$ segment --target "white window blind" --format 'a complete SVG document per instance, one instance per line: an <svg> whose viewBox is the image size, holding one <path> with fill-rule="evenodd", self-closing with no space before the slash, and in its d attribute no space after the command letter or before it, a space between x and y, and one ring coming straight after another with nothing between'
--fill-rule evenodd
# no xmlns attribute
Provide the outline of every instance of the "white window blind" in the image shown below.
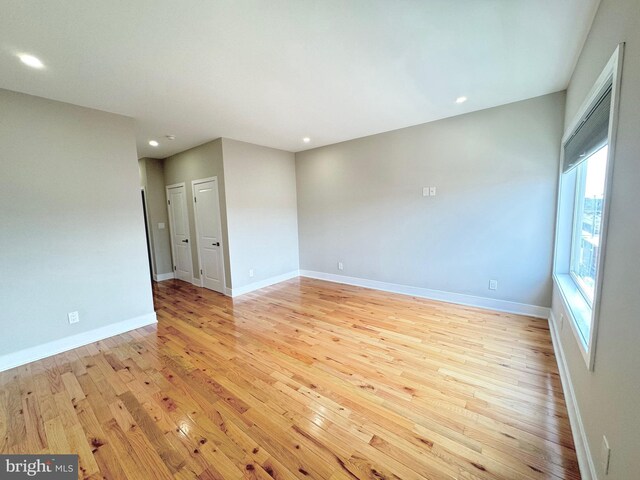
<svg viewBox="0 0 640 480"><path fill-rule="evenodd" d="M612 93L612 86L610 83L593 107L585 116L574 132L564 144L563 174L574 168L608 143L608 135Z"/></svg>

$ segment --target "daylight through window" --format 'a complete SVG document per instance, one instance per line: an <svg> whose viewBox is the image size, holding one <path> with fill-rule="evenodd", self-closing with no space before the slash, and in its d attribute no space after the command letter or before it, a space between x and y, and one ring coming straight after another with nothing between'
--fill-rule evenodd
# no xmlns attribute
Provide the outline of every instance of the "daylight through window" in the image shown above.
<svg viewBox="0 0 640 480"><path fill-rule="evenodd" d="M588 303L592 305L594 297L602 223L602 213L604 196L608 147L606 145L589 157L577 167L576 195L570 272Z"/></svg>

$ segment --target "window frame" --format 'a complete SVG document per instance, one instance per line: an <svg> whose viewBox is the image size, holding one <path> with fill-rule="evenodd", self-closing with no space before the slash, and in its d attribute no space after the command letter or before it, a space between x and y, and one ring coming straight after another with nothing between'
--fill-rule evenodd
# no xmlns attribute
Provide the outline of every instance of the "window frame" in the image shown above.
<svg viewBox="0 0 640 480"><path fill-rule="evenodd" d="M588 370L594 370L600 305L606 250L606 239L607 235L617 128L624 43L620 43L617 47L575 116L562 138L559 170L556 234L554 252L553 275L554 285L558 290L573 333ZM579 192L577 187L580 171L563 173L564 155L564 146L609 85L612 89L612 94L609 120L607 160L600 232L600 241L598 249L596 274L593 298L590 303L571 270L573 261L574 227L576 220L576 204ZM580 325L590 322L588 339L583 333ZM561 330L555 325L556 331Z"/></svg>

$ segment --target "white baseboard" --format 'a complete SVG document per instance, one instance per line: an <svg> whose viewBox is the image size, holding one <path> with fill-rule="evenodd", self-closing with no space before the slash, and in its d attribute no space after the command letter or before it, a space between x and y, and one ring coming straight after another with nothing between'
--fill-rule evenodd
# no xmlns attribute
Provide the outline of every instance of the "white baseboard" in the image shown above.
<svg viewBox="0 0 640 480"><path fill-rule="evenodd" d="M560 375L566 403L578 461L582 479L585 480L598 480L595 464L589 448L583 423L570 375L563 349L556 326L557 324L552 311L549 312L549 327L551 334L552 341Z"/></svg>
<svg viewBox="0 0 640 480"><path fill-rule="evenodd" d="M229 291L228 295L232 297L236 297L268 286L288 280L299 276L299 271L295 270L281 275L276 276L260 281L246 285L242 287L228 289Z"/></svg>
<svg viewBox="0 0 640 480"><path fill-rule="evenodd" d="M80 333L56 340L37 346L0 356L0 372L45 358L101 340L149 325L157 323L156 313L154 312L149 314L112 324L85 332Z"/></svg>
<svg viewBox="0 0 640 480"><path fill-rule="evenodd" d="M176 278L173 272L169 272L171 273L156 274L158 275L154 274L153 277L154 281L158 282Z"/></svg>
<svg viewBox="0 0 640 480"><path fill-rule="evenodd" d="M329 281L396 293L452 303L535 317L548 319L550 308L501 300L456 293L384 282L314 271L300 270L300 276Z"/></svg>
<svg viewBox="0 0 640 480"><path fill-rule="evenodd" d="M168 273L156 275L153 275L153 279L157 282L159 282L176 278L174 273ZM195 286L202 287L201 280L197 278L193 277L192 276L191 283Z"/></svg>

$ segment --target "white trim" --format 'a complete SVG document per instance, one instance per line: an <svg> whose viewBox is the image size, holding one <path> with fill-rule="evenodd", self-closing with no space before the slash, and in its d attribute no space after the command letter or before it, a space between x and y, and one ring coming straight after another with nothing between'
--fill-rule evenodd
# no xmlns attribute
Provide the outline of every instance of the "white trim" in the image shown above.
<svg viewBox="0 0 640 480"><path fill-rule="evenodd" d="M4 355L0 357L0 372L26 364L76 348L114 336L139 328L157 323L156 312L148 314L94 329L49 342L38 346L32 347Z"/></svg>
<svg viewBox="0 0 640 480"><path fill-rule="evenodd" d="M597 337L599 321L602 289L604 274L608 232L609 216L612 191L613 172L616 152L617 136L620 101L620 93L622 78L623 57L625 44L620 42L609 61L606 68L612 68L612 95L608 139L608 148L607 171L605 177L605 188L602 211L601 229L598 252L598 268L592 309L593 315L589 343L589 356L588 369L593 371L595 366L595 360Z"/></svg>
<svg viewBox="0 0 640 480"><path fill-rule="evenodd" d="M199 278L193 277L191 283L195 286L199 287L204 288L202 283L202 277Z"/></svg>
<svg viewBox="0 0 640 480"><path fill-rule="evenodd" d="M463 294L384 282L354 277L304 270L300 270L300 276L374 289L389 292L431 299L446 302L529 316L547 319L549 314L549 308L545 307Z"/></svg>
<svg viewBox="0 0 640 480"><path fill-rule="evenodd" d="M559 334L556 327L557 324L552 310L549 314L549 327L562 385L575 446L576 453L581 474L582 480L597 480L598 478L594 462L589 447L585 431L570 375Z"/></svg>
<svg viewBox="0 0 640 480"><path fill-rule="evenodd" d="M564 145L570 137L608 84L612 83L612 95L608 136L608 149L607 170L605 178L605 191L603 203L601 232L598 253L598 265L591 317L591 327L587 346L583 348L582 340L577 328L573 328L575 340L581 349L588 370L594 371L601 295L606 252L606 246L611 194L611 188L616 147L624 48L625 43L620 43L610 58L564 134L562 139L558 186L558 199L554 248L553 277L565 301L566 296L562 289L562 284L558 280L558 275L570 272L571 254L569 256L569 265L558 265L558 249L567 247L558 245L558 232L566 227L563 218L568 217L562 212L569 207L562 207L564 149ZM569 313L570 322L574 322L574 318L571 304L565 304ZM575 198L570 204L572 215L575 209ZM573 243L573 235L570 235L571 243Z"/></svg>
<svg viewBox="0 0 640 480"><path fill-rule="evenodd" d="M153 276L154 281L159 282L167 280L174 279L176 275L172 272L169 273L155 274Z"/></svg>
<svg viewBox="0 0 640 480"><path fill-rule="evenodd" d="M300 275L298 269L284 274L272 277L240 287L228 289L228 296L235 297L269 286L294 278L298 277Z"/></svg>
<svg viewBox="0 0 640 480"><path fill-rule="evenodd" d="M578 347L586 365L589 365L590 359L587 345L584 343L583 336L578 326L576 317L581 316L583 322L587 320L591 322L592 310L583 298L582 294L571 278L566 274L554 274L553 281L559 292L562 306L569 318L568 322L573 332Z"/></svg>
<svg viewBox="0 0 640 480"><path fill-rule="evenodd" d="M202 279L203 271L199 246L199 233L198 222L197 205L195 193L195 186L202 183L211 182L215 182L218 196L218 218L219 246L220 258L222 269L222 291L217 293L225 293L227 289L226 286L226 276L224 252L224 240L222 231L221 216L220 189L220 184L217 176L200 179L192 180L191 184L192 192L192 201L194 212L194 218L196 233L196 253L198 261L198 269L200 273L200 279L196 285L205 288L204 283Z"/></svg>

